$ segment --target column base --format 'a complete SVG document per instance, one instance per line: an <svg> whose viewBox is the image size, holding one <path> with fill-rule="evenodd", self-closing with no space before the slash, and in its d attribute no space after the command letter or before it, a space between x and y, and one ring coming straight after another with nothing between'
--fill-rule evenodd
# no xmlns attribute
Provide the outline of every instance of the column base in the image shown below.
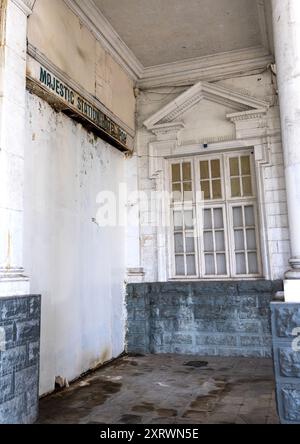
<svg viewBox="0 0 300 444"><path fill-rule="evenodd" d="M24 275L24 269L0 269L0 298L29 295L30 293L30 282L28 277Z"/></svg>
<svg viewBox="0 0 300 444"><path fill-rule="evenodd" d="M300 303L300 279L286 279L284 282L284 299L286 303Z"/></svg>
<svg viewBox="0 0 300 444"><path fill-rule="evenodd" d="M127 282L128 284L133 283L143 283L145 275L144 270L143 268L128 268L127 271Z"/></svg>
<svg viewBox="0 0 300 444"><path fill-rule="evenodd" d="M285 302L290 303L300 303L300 257L297 256L290 259L289 262L292 268L285 274L284 289L284 296Z"/></svg>

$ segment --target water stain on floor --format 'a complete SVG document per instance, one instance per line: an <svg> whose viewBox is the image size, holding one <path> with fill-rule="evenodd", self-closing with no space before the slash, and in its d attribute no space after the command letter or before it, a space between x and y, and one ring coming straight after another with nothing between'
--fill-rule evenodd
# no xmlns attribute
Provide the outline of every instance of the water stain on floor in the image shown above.
<svg viewBox="0 0 300 444"><path fill-rule="evenodd" d="M72 387L54 394L44 399L40 404L40 418L44 418L45 421L50 420L51 422L60 418L73 421L78 421L81 417L86 415L94 408L102 405L113 395L119 392L122 388L122 384L99 379L101 380L89 381L88 385L81 387L79 383Z"/></svg>
<svg viewBox="0 0 300 444"><path fill-rule="evenodd" d="M275 391L272 360L264 359L230 358L209 358L201 359L201 356L159 355L140 356L134 355L125 357L81 379L69 388L53 394L41 400L39 424L234 424L279 424L276 410Z"/></svg>

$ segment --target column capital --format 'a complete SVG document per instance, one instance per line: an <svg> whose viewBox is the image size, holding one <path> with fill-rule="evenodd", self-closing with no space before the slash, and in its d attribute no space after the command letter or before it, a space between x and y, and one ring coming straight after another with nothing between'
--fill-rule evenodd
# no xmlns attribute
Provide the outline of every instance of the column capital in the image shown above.
<svg viewBox="0 0 300 444"><path fill-rule="evenodd" d="M37 0L10 0L28 17L32 13L34 5L36 1Z"/></svg>

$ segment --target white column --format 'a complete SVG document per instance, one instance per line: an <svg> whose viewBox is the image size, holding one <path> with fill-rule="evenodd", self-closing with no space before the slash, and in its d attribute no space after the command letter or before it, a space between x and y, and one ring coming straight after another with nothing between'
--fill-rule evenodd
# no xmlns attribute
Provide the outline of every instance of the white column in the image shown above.
<svg viewBox="0 0 300 444"><path fill-rule="evenodd" d="M23 265L23 198L24 166L25 120L26 78L26 54L27 18L31 11L34 1L30 0L8 0L1 3L0 70L0 297L7 297L17 295L24 295L29 293L29 280L24 274Z"/></svg>
<svg viewBox="0 0 300 444"><path fill-rule="evenodd" d="M300 302L300 0L272 0L273 12L273 23L275 43L276 62L277 68L281 115L283 146L284 151L289 221L292 256L290 260L291 270L286 273L285 290L285 298L286 302Z"/></svg>

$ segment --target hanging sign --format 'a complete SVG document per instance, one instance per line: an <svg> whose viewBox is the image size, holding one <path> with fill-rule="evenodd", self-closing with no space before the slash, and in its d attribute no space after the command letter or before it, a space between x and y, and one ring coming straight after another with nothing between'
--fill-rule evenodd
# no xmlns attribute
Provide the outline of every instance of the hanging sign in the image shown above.
<svg viewBox="0 0 300 444"><path fill-rule="evenodd" d="M67 82L63 80L35 60L30 58L28 62L27 75L27 88L34 93L41 97L56 109L63 112L76 120L81 122L87 129L91 130L114 146L122 151L132 151L133 137L94 103L87 99L73 88L69 86Z"/></svg>

